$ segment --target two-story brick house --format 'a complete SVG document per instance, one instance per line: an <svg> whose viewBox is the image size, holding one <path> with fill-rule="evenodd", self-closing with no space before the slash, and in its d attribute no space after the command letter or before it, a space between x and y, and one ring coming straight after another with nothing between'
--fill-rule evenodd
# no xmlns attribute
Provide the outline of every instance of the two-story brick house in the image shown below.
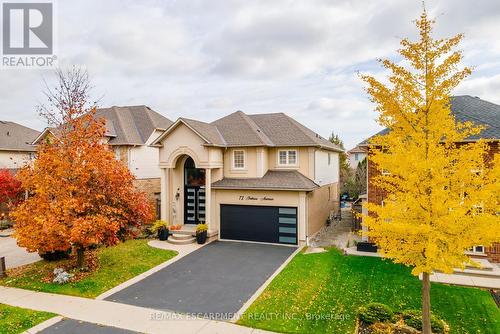
<svg viewBox="0 0 500 334"><path fill-rule="evenodd" d="M500 128L500 105L495 104L476 97L469 96L455 96L451 98L451 110L456 119L461 122L470 121L478 125L482 125L486 128L478 135L468 138L468 142L475 141L481 138L488 141L489 149L489 153L487 159L491 161L495 154L499 154ZM357 146L364 148L368 151L367 162L368 160L367 185L368 183L367 192L368 202L381 204L386 195L383 190L376 187L373 182L374 177L381 173L372 162L370 158L371 151L369 143L370 139L366 139ZM486 257L490 260L496 262L500 262L500 244L495 244L491 247L484 247L480 244L472 248L469 253L474 256L481 257ZM376 135L382 135L388 132L388 129L384 129Z"/></svg>
<svg viewBox="0 0 500 334"><path fill-rule="evenodd" d="M161 170L161 218L172 224L192 227L199 223L207 223L210 231L221 239L298 245L304 243L324 225L329 215L339 208L339 153L341 149L283 113L250 115L239 111L210 123L181 118L173 124L153 143L159 147L159 163Z"/></svg>

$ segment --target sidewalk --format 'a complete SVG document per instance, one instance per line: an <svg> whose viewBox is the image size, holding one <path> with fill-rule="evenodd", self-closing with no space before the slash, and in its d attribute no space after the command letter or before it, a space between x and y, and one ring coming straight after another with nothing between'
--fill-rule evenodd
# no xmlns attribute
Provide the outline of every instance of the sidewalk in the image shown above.
<svg viewBox="0 0 500 334"><path fill-rule="evenodd" d="M177 313L160 311L152 309L122 304L108 301L38 292L0 286L0 303L31 309L50 312L72 319L145 333L159 334L164 333L244 333L248 334L269 333L265 331L249 328L225 322L196 318L192 318Z"/></svg>

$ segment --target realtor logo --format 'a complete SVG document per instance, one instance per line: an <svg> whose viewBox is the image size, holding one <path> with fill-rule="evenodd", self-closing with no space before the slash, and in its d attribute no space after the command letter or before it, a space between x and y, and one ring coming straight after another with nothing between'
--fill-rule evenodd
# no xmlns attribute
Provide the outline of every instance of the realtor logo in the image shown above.
<svg viewBox="0 0 500 334"><path fill-rule="evenodd" d="M47 2L34 3L14 2L3 2L2 7L2 67L52 67L56 58L53 54L54 50L54 26L53 3Z"/></svg>

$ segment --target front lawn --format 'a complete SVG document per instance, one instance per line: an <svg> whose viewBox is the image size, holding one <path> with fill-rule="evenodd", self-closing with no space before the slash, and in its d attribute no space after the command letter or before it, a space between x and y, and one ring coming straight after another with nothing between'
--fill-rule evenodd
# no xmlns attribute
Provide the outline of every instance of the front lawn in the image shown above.
<svg viewBox="0 0 500 334"><path fill-rule="evenodd" d="M38 324L57 315L46 312L42 312L21 308L0 304L0 334L16 334L21 333L34 326Z"/></svg>
<svg viewBox="0 0 500 334"><path fill-rule="evenodd" d="M97 250L100 267L94 272L77 282L72 282L61 285L54 283L47 283L43 281L44 277L55 268L63 265L65 260L54 262L41 261L28 265L22 270L12 270L8 273L12 276L0 280L0 285L32 290L78 296L87 297L95 297L125 281L134 277L174 257L178 252L154 248L147 245L147 240L130 240L112 247L104 247Z"/></svg>
<svg viewBox="0 0 500 334"><path fill-rule="evenodd" d="M421 307L420 297L421 282L411 274L408 268L379 258L351 256L344 256L338 250L332 249L327 252L316 254L298 254L272 282L244 314L238 322L242 325L279 332L300 333L353 333L355 327L357 308L369 302L381 302L391 307L395 311ZM500 333L500 312L488 291L478 289L438 284L432 284L431 291L432 312L446 321L451 327L450 333Z"/></svg>

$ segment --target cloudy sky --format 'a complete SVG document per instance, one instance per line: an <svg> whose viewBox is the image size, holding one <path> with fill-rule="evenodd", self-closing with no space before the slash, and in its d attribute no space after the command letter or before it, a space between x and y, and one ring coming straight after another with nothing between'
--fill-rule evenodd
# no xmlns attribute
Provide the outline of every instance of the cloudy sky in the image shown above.
<svg viewBox="0 0 500 334"><path fill-rule="evenodd" d="M57 54L61 68L76 65L86 67L91 76L96 96L102 96L100 106L144 104L173 120L180 116L210 121L236 110L252 113L284 112L326 137L333 131L344 139L347 149L378 130L373 109L363 91L356 71L384 75L374 59L381 57L395 59L400 37L416 37L416 31L412 22L423 8L420 0L351 1L329 0L279 1L194 0L170 1L57 1ZM464 63L475 67L474 74L457 89L456 93L476 96L500 104L500 0L457 1L449 0L425 1L429 14L437 19L436 36L445 37L461 32L466 35L462 47L465 56ZM51 80L53 74L47 70L0 70L0 119L15 121L40 130L46 125L35 113L34 106L42 101L43 79Z"/></svg>

